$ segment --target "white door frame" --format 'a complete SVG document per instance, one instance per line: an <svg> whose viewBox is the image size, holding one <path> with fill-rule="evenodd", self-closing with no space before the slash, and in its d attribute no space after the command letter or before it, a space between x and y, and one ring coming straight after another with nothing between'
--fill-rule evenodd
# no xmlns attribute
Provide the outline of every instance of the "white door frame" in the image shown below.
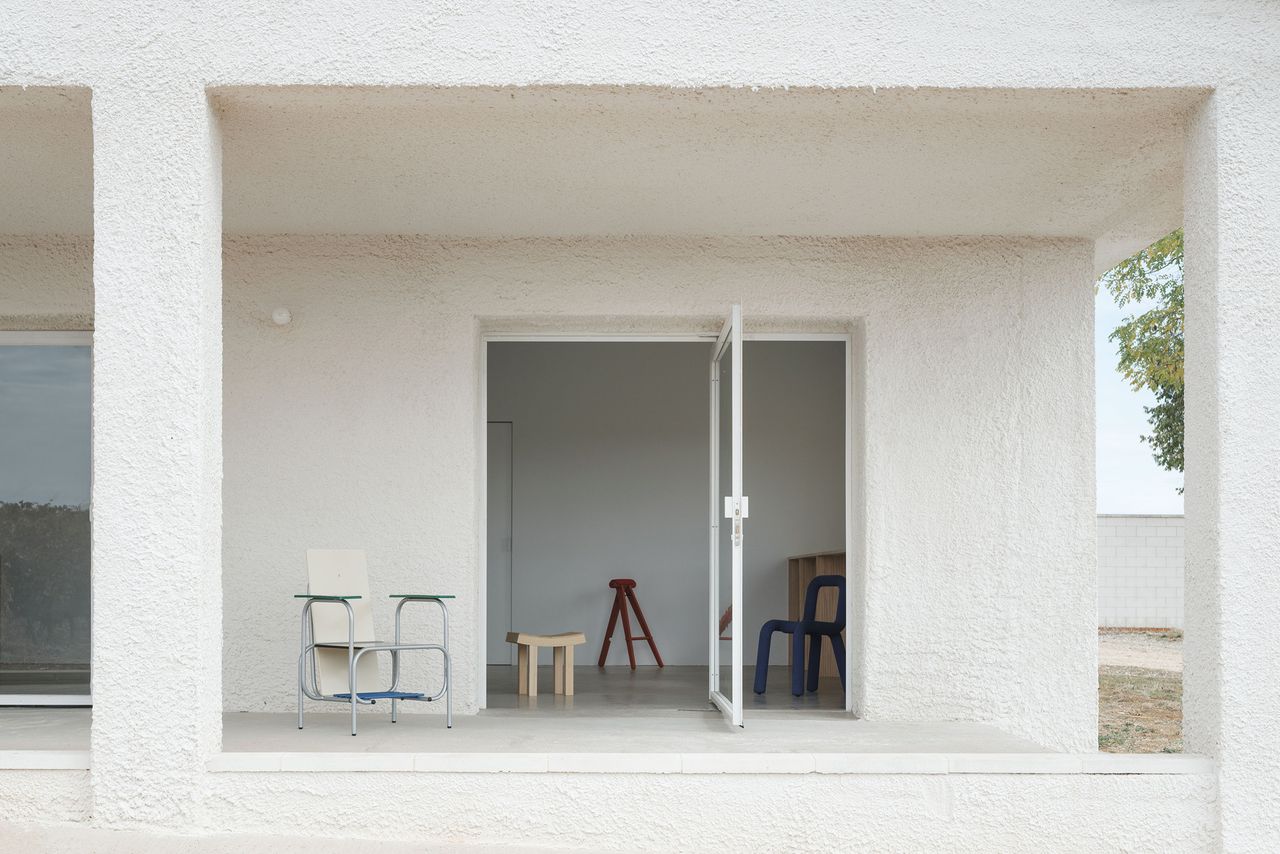
<svg viewBox="0 0 1280 854"><path fill-rule="evenodd" d="M710 642L709 667L709 699L728 719L730 724L743 727L743 687L743 532L741 527L747 499L743 494L743 368L744 362L741 307L735 303L713 348L710 381L710 507L709 614L708 629ZM730 660L731 696L723 694L720 621L720 579L721 522L733 518L730 553ZM731 454L729 495L725 497L720 470L722 459L721 426L722 387L720 374L722 361L726 353L730 356L730 432Z"/></svg>
<svg viewBox="0 0 1280 854"><path fill-rule="evenodd" d="M718 333L670 334L611 334L607 333L541 334L496 331L480 333L478 409L476 432L478 449L477 496L479 575L477 593L478 613L476 653L476 679L478 708L487 709L487 655L483 647L487 642L487 497L488 349L489 343L705 343L712 347L719 338ZM853 572L862 570L861 552L855 548L854 467L854 400L852 384L855 378L853 360L854 332L817 333L811 332L783 332L751 333L744 330L743 341L843 342L845 352L845 467L845 531L846 579L853 579ZM849 639L847 650L852 650L856 644L853 589L846 593L846 635ZM846 652L845 711L853 712L853 656Z"/></svg>
<svg viewBox="0 0 1280 854"><path fill-rule="evenodd" d="M0 346L87 346L92 352L93 332L87 330L67 331L0 331ZM6 694L0 691L0 706L91 706L92 686L89 694ZM92 604L90 610L90 641L92 650L93 638ZM92 602L92 563L90 569L90 602ZM91 686L93 676L92 661L89 661L89 675ZM91 433L90 464L92 471L92 437ZM92 477L91 473L90 500L92 505ZM92 400L92 364L90 394ZM92 528L92 512L90 524Z"/></svg>

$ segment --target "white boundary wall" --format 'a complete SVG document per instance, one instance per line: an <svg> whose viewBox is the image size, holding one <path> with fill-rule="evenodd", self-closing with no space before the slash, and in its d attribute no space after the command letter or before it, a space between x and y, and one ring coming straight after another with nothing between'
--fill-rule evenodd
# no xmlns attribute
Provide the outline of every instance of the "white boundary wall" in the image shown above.
<svg viewBox="0 0 1280 854"><path fill-rule="evenodd" d="M1103 514L1098 516L1098 619L1100 627L1156 627L1181 629L1184 624L1184 517L1180 515L1119 515Z"/></svg>

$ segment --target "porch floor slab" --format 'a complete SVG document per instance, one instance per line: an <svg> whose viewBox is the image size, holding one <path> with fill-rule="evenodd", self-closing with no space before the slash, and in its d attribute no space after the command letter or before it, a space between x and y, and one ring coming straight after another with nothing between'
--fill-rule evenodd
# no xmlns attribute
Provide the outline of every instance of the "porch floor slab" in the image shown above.
<svg viewBox="0 0 1280 854"><path fill-rule="evenodd" d="M961 722L892 722L856 720L842 713L757 711L743 730L727 726L716 712L655 711L623 716L581 711L566 716L545 705L537 710L489 710L473 716L458 715L453 730L446 730L441 715L407 714L395 725L380 711L362 713L360 736L350 737L346 714L312 713L300 732L293 714L226 713L223 718L223 752L208 760L209 770L222 772L319 771L398 771L487 773L668 773L1073 774L1169 774L1212 773L1213 762L1194 755L1061 754L985 725ZM89 769L90 713L88 709L0 708L0 769Z"/></svg>
<svg viewBox="0 0 1280 854"><path fill-rule="evenodd" d="M548 714L523 714L519 711L487 710L474 716L455 715L453 729L446 729L441 715L402 715L394 726L386 714L364 712L359 719L359 736L352 738L347 714L308 714L305 729L298 731L295 716L286 714L229 714L224 716L223 751L229 752L512 753L843 753L1045 753L1045 748L986 725L961 722L907 723L857 720L844 714L802 717L784 712L762 712L747 720L744 729L727 725L717 710L655 712L620 716L601 712L558 717Z"/></svg>
<svg viewBox="0 0 1280 854"><path fill-rule="evenodd" d="M695 666L575 668L576 695L555 695L550 689L551 667L540 668L545 691L534 697L516 694L516 667L488 667L488 708L475 715L455 715L453 730L445 729L441 715L402 714L399 723L391 725L386 702L359 710L359 737L349 734L349 717L342 706L312 704L301 732L292 715L228 714L224 726L224 763L256 763L249 755L279 754L283 767L310 767L322 761L299 754L330 754L329 762L344 762L336 754L361 756L376 763L413 763L413 769L521 771L626 769L668 774L694 768L730 770L743 764L775 770L812 771L822 759L845 754L916 754L912 768L937 767L924 759L942 753L1002 755L1044 753L1043 747L981 724L960 722L901 723L858 721L843 710L843 692L838 679L823 679L817 692L791 697L787 667L770 668L770 690L763 695L747 692L745 728L732 727L707 701L707 668ZM417 754L398 760L386 754Z"/></svg>

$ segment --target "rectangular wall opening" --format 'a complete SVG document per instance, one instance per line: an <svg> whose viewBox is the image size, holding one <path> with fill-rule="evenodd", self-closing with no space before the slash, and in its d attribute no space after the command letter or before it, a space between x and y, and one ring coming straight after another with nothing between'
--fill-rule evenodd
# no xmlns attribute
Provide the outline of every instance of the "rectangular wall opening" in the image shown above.
<svg viewBox="0 0 1280 854"><path fill-rule="evenodd" d="M817 689L792 695L788 635L774 634L767 663L757 660L760 629L768 620L795 620L803 609L805 587L817 570L844 575L846 539L847 341L834 340L747 340L743 352L744 491L751 500L744 533L743 616L732 620L709 602L708 550L712 439L709 397L712 341L491 341L487 344L486 591L485 678L488 714L560 715L719 714L708 701L710 611L717 612L719 638L743 631L745 714L802 713L843 714L848 704L829 643L825 641ZM521 693L514 645L507 642L507 632L552 633L583 632L588 640L576 648L573 696L555 693L551 650L543 649L538 696ZM597 666L616 593L609 582L629 578L665 667L659 667L647 641L633 641L636 669L631 668L621 620L615 626L604 667ZM835 618L836 589L821 594L818 617ZM765 693L754 693L756 669L768 667ZM728 419L719 424L722 454L728 454ZM645 634L631 615L632 636Z"/></svg>

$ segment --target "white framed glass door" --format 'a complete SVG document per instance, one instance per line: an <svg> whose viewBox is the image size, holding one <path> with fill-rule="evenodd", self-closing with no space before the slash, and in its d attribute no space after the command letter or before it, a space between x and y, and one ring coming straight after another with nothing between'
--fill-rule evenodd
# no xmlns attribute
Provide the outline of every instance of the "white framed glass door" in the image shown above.
<svg viewBox="0 0 1280 854"><path fill-rule="evenodd" d="M747 499L743 492L743 359L741 307L734 305L712 352L710 383L711 448L710 461L710 526L709 699L732 725L743 727L743 555L744 521L747 516Z"/></svg>

